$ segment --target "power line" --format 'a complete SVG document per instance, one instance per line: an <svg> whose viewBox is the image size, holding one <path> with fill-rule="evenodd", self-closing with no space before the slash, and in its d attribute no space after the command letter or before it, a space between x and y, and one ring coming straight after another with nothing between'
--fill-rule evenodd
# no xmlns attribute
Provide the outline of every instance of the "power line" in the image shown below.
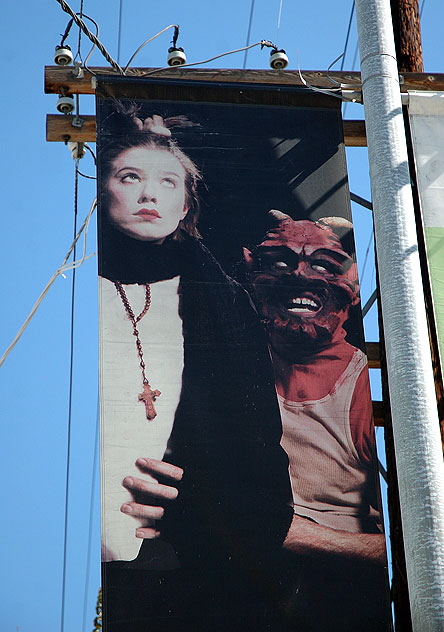
<svg viewBox="0 0 444 632"><path fill-rule="evenodd" d="M83 616L83 632L86 632L87 608L87 604L89 589L89 584L91 569L92 532L94 508L95 505L94 500L94 495L96 480L97 462L99 439L99 398L97 401L96 427L95 436L94 451L92 473L90 498L89 521L87 556L87 566L85 578L84 603Z"/></svg>
<svg viewBox="0 0 444 632"><path fill-rule="evenodd" d="M238 49L230 50L207 59L196 62L184 64L175 68L182 68L205 64L213 61L222 57L244 51L260 45L262 48L267 47L272 48L276 48L274 44L268 40L262 40L257 42L246 47L243 47ZM170 66L156 68L138 76L143 77L158 73L167 70L171 70Z"/></svg>
<svg viewBox="0 0 444 632"><path fill-rule="evenodd" d="M82 31L79 27L78 42L78 46L76 58L78 55L80 59L81 57L81 39ZM82 19L83 19L83 4L84 4L83 0L81 0L80 5L79 17Z"/></svg>
<svg viewBox="0 0 444 632"><path fill-rule="evenodd" d="M64 0L55 0L59 3L63 10L71 16L76 24L80 27L87 36L97 47L105 58L115 70L117 70L120 74L124 74L122 69L117 62L115 62L103 45L98 39L88 28L81 18L78 17L78 16Z"/></svg>
<svg viewBox="0 0 444 632"><path fill-rule="evenodd" d="M117 57L117 61L120 65L121 44L122 21L123 0L120 0L119 7L118 31L118 42Z"/></svg>
<svg viewBox="0 0 444 632"><path fill-rule="evenodd" d="M68 536L69 496L71 444L72 408L73 382L74 335L75 293L76 270L74 267L73 271L71 293L71 309L70 332L70 352L69 375L68 417L67 440L67 456L66 467L65 490L64 534L63 561L62 586L61 623L61 632L64 631L66 595L67 548ZM75 162L74 195L74 240L77 232L78 196L78 184L79 180L78 167L78 158ZM76 254L76 243L73 249L73 259L75 262Z"/></svg>
<svg viewBox="0 0 444 632"><path fill-rule="evenodd" d="M344 70L345 58L348 46L351 29L354 12L355 8L355 4L354 0L352 0L352 6L350 14L349 20L344 48L343 53L341 65L340 71Z"/></svg>
<svg viewBox="0 0 444 632"><path fill-rule="evenodd" d="M254 11L255 0L252 0L251 3L250 12L249 23L248 27L245 52L244 56L243 69L247 68L246 67L247 58L250 41L252 23Z"/></svg>
<svg viewBox="0 0 444 632"><path fill-rule="evenodd" d="M277 24L276 41L280 40L279 39L279 35L281 19L282 12L283 0L280 0L279 5L278 15Z"/></svg>

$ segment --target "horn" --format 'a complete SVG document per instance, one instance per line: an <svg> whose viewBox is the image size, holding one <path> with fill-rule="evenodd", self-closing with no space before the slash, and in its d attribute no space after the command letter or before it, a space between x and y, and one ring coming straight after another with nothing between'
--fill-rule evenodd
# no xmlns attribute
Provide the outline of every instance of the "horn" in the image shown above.
<svg viewBox="0 0 444 632"><path fill-rule="evenodd" d="M279 223L286 220L291 220L292 218L288 215L278 210L273 209L268 212L269 215Z"/></svg>
<svg viewBox="0 0 444 632"><path fill-rule="evenodd" d="M340 239L346 235L351 231L353 227L352 223L348 220L344 218L335 216L325 217L316 220L316 224L330 228Z"/></svg>
<svg viewBox="0 0 444 632"><path fill-rule="evenodd" d="M324 226L332 231L340 241L343 249L350 256L354 259L356 258L353 240L353 224L348 220L341 217L333 216L329 217L321 218L315 222L320 227Z"/></svg>

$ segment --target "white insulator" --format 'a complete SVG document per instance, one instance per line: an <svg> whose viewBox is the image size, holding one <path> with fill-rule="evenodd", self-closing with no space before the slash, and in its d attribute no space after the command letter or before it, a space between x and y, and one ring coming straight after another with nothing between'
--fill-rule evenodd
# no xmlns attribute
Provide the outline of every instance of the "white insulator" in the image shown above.
<svg viewBox="0 0 444 632"><path fill-rule="evenodd" d="M70 65L73 61L73 55L71 50L69 46L65 45L66 46L56 46L55 50L54 59L55 64L62 66Z"/></svg>
<svg viewBox="0 0 444 632"><path fill-rule="evenodd" d="M186 63L186 56L182 48L170 48L168 52L167 62L169 66L177 66L182 65Z"/></svg>
<svg viewBox="0 0 444 632"><path fill-rule="evenodd" d="M279 70L285 69L288 65L289 61L288 57L286 54L285 50L272 50L270 57L270 65L272 69Z"/></svg>
<svg viewBox="0 0 444 632"><path fill-rule="evenodd" d="M74 99L72 96L60 96L59 98L56 106L58 111L63 114L69 114L74 111L75 106Z"/></svg>

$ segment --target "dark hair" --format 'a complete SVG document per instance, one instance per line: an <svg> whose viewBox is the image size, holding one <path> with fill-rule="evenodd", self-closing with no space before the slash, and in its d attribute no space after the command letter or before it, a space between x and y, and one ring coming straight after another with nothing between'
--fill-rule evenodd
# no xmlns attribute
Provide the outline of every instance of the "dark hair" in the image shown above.
<svg viewBox="0 0 444 632"><path fill-rule="evenodd" d="M184 128L198 125L181 116L162 119L163 128L167 134L156 133L151 126L146 126L146 121L152 120L147 117L143 120L137 116L141 107L133 103L125 104L117 100L113 105L113 110L105 119L102 124L98 152L101 167L100 184L101 202L106 208L107 204L107 184L114 160L123 152L134 147L145 147L149 149L157 149L169 152L178 159L185 172L185 201L188 211L186 215L179 223L178 227L171 237L175 239L180 239L182 231L194 237L200 237L197 227L199 208L198 186L202 179L199 169L192 160L179 146L176 140L169 135L170 128Z"/></svg>

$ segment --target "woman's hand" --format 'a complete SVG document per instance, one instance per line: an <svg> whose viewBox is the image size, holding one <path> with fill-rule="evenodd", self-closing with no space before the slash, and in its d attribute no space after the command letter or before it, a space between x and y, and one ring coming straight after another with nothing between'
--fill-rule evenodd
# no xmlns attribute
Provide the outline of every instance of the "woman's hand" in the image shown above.
<svg viewBox="0 0 444 632"><path fill-rule="evenodd" d="M136 461L136 465L142 473L150 475L157 482L151 482L131 476L124 479L122 484L133 496L135 500L121 505L121 511L126 514L142 520L160 520L164 514L164 505L176 499L179 492L175 486L183 477L183 469L160 460L145 458L140 458ZM141 527L136 530L136 536L140 538L151 539L157 538L161 533L153 527Z"/></svg>

